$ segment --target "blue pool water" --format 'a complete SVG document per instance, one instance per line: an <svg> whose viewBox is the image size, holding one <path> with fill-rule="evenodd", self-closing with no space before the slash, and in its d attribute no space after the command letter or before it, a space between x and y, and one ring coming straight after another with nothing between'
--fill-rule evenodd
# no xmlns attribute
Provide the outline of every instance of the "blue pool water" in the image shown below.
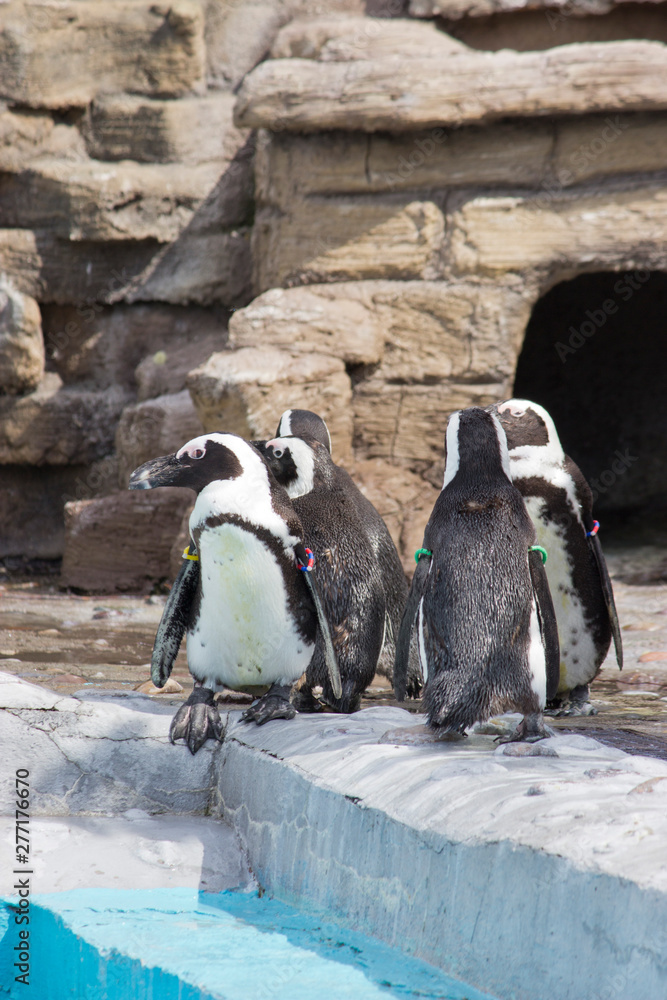
<svg viewBox="0 0 667 1000"><path fill-rule="evenodd" d="M308 915L292 907L253 893L228 892L211 894L185 888L145 890L83 889L32 897L30 911L30 988L14 982L14 946L19 943L17 928L6 900L0 913L0 997L27 1000L145 1000L376 1000L413 997L425 1000L492 1000L489 996L453 980L426 963L409 958L375 940Z"/></svg>

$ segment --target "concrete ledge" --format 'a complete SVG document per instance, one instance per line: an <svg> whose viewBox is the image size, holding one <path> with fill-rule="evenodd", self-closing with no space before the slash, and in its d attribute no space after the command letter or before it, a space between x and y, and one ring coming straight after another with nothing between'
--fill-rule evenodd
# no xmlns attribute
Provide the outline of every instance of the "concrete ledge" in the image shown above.
<svg viewBox="0 0 667 1000"><path fill-rule="evenodd" d="M127 802L133 783L150 813L168 810L209 812L230 822L243 839L252 871L272 895L316 913L328 913L505 1000L565 1000L660 997L667 994L667 863L667 762L631 756L580 736L555 737L532 748L499 746L481 732L457 743L434 742L406 711L391 708L371 709L348 716L303 717L258 728L241 724L237 713L229 713L225 744L206 747L193 759L185 747L169 747L166 737L171 709L145 698L60 700L4 674L0 693L11 706L3 715L0 748L12 767L30 766L34 812L102 811L113 812L115 801ZM200 789L189 798L182 789L196 781ZM95 790L87 803L84 787Z"/></svg>

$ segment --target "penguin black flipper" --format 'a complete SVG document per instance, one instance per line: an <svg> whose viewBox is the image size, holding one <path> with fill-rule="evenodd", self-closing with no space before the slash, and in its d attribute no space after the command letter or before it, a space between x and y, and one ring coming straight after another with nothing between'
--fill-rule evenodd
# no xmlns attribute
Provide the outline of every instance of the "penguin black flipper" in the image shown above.
<svg viewBox="0 0 667 1000"><path fill-rule="evenodd" d="M621 631L614 599L612 585L598 536L597 534L588 536L589 545L594 557L600 579L601 588L609 615L617 662L620 671L623 667L623 655Z"/></svg>
<svg viewBox="0 0 667 1000"><path fill-rule="evenodd" d="M184 635L190 620L192 608L200 577L199 560L184 559L183 564L169 593L155 638L151 662L151 677L154 685L159 688L163 687L169 678Z"/></svg>
<svg viewBox="0 0 667 1000"><path fill-rule="evenodd" d="M589 547L593 557L598 574L602 594L608 614L617 661L620 671L623 666L623 659L622 640L619 621L614 599L612 585L593 516L593 499L591 491L583 475L572 459L566 456L565 461L565 468L571 476L574 482L578 500L581 506L582 518L586 533Z"/></svg>
<svg viewBox="0 0 667 1000"><path fill-rule="evenodd" d="M552 598L540 551L530 550L529 555L529 564L533 591L537 609L541 633L545 651L546 675L547 682L546 689L546 696L547 702L554 698L557 692L560 678L560 650L556 617Z"/></svg>
<svg viewBox="0 0 667 1000"><path fill-rule="evenodd" d="M413 625L422 599L431 564L431 557L421 556L419 560L412 580L405 609L397 638L393 680L395 693L397 700L404 701L410 685L414 691L418 683L417 679L411 676L410 667L410 650Z"/></svg>
<svg viewBox="0 0 667 1000"><path fill-rule="evenodd" d="M339 670L328 621L320 597L316 581L313 577L312 569L303 573L305 581L313 600L317 616L318 624L322 638L324 650L324 657L330 682L334 696L339 700L342 696L342 684ZM304 546L299 543L295 547L295 554L303 566L307 565L308 557Z"/></svg>

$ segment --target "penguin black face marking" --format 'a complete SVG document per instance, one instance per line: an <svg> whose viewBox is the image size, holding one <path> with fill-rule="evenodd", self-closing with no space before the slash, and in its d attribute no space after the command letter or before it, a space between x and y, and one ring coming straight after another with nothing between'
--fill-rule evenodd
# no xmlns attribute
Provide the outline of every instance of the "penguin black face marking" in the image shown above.
<svg viewBox="0 0 667 1000"><path fill-rule="evenodd" d="M495 410L506 434L509 451L520 446L527 446L536 447L547 446L550 442L550 431L544 418L540 413L535 405L523 400L510 400L499 404Z"/></svg>
<svg viewBox="0 0 667 1000"><path fill-rule="evenodd" d="M331 455L332 450L331 437L325 421L317 414L311 411L296 409L289 409L284 412L280 419L276 433L276 437L287 437L312 438L324 446Z"/></svg>
<svg viewBox="0 0 667 1000"><path fill-rule="evenodd" d="M278 483L284 487L291 499L305 495L313 489L317 465L318 450L326 451L322 444L315 439L306 440L294 437L279 437L263 443L256 443Z"/></svg>
<svg viewBox="0 0 667 1000"><path fill-rule="evenodd" d="M158 458L145 463L132 473L129 484L130 490L150 489L165 486L177 486L189 488L198 493L214 480L233 480L242 475L243 468L236 454L213 435L203 435L190 441L175 454Z"/></svg>

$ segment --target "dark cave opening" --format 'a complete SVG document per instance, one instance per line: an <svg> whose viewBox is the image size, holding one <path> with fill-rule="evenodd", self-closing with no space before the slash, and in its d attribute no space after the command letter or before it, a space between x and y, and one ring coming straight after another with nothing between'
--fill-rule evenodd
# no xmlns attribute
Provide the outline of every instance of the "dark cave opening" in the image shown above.
<svg viewBox="0 0 667 1000"><path fill-rule="evenodd" d="M538 401L552 414L565 451L578 463L595 492L595 511L608 512L616 523L635 521L650 513L664 523L667 519L667 272L641 270L621 272L587 273L552 287L534 306L515 374L514 396Z"/></svg>

